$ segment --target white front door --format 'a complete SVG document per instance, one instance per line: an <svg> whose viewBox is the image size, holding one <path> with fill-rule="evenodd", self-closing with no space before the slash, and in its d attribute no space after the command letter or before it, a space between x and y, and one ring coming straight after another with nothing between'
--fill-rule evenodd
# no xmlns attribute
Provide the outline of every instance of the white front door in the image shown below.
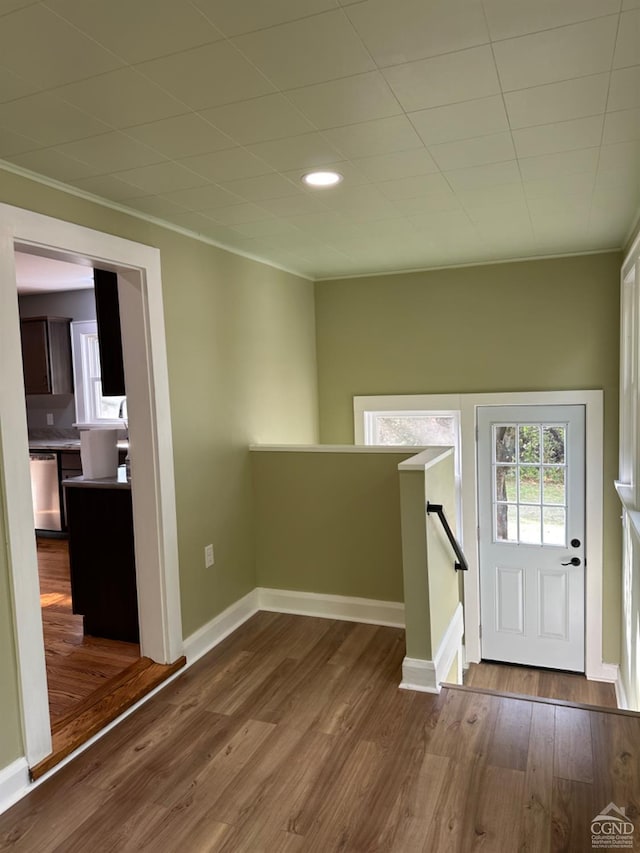
<svg viewBox="0 0 640 853"><path fill-rule="evenodd" d="M478 407L478 506L481 595L481 643L483 659L584 672L585 506L585 414L584 405L554 406Z"/></svg>

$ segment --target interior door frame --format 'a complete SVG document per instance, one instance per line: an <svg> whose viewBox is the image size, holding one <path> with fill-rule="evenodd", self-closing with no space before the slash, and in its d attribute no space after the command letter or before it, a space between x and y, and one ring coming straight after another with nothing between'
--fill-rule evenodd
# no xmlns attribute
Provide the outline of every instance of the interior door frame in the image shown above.
<svg viewBox="0 0 640 853"><path fill-rule="evenodd" d="M618 666L602 660L603 518L604 403L602 390L566 390L566 391L429 394L420 395L364 396L354 398L355 443L364 444L363 413L374 410L456 410L460 412L462 488L462 541L470 569L464 575L465 658L467 663L481 661L480 612L480 591L477 488L477 411L478 407L526 405L585 405L586 444L585 449L586 481L585 508L586 543L585 612L585 675L592 680L617 682Z"/></svg>
<svg viewBox="0 0 640 853"><path fill-rule="evenodd" d="M24 397L14 253L15 249L73 262L96 262L118 274L124 364L130 395L129 439L135 448L133 498L134 528L145 533L136 537L135 553L141 644L141 653L160 663L174 662L183 652L179 586L177 532L169 390L159 249L4 204L0 204L0 355L3 361L0 376L0 437L1 479L7 540L7 552L12 589L15 634L25 758L31 767L52 751L36 548L33 530L28 455L28 437Z"/></svg>

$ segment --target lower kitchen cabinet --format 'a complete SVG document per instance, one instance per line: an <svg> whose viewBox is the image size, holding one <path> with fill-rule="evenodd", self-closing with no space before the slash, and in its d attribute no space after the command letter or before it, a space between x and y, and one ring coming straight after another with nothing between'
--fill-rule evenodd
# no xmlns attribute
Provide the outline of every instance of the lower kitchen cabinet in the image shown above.
<svg viewBox="0 0 640 853"><path fill-rule="evenodd" d="M84 632L89 635L131 642L139 642L139 631L131 490L116 485L112 488L101 485L95 489L85 483L82 487L65 485L68 530L73 613L84 615Z"/></svg>

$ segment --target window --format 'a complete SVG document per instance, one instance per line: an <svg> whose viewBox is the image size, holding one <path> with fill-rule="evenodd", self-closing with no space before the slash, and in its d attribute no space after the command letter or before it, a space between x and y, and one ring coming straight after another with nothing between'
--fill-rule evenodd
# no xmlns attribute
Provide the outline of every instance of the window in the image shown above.
<svg viewBox="0 0 640 853"><path fill-rule="evenodd" d="M96 321L77 321L72 323L73 358L75 393L76 417L78 424L89 425L124 424L124 420L120 415L125 398L118 396L103 396L102 391L100 372L99 345ZM126 412L126 402L123 410Z"/></svg>
<svg viewBox="0 0 640 853"><path fill-rule="evenodd" d="M373 397L354 397L354 410L356 443L374 445L441 446L452 446L454 450L454 459L458 529L461 530L461 467L460 410L451 408L436 408L439 404L450 405L454 401L445 397L440 398L424 395L415 396Z"/></svg>

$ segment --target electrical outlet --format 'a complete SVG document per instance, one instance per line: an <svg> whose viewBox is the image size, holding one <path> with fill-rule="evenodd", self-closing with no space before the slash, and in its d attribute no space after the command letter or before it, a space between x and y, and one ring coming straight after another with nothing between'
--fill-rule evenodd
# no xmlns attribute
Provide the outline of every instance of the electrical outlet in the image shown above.
<svg viewBox="0 0 640 853"><path fill-rule="evenodd" d="M215 560L214 559L214 555L213 546L214 545L210 544L205 546L204 553L205 551L205 567L208 568L214 565Z"/></svg>
<svg viewBox="0 0 640 853"><path fill-rule="evenodd" d="M48 426L50 426L54 425L54 417L53 413L47 413L46 416L46 422Z"/></svg>

